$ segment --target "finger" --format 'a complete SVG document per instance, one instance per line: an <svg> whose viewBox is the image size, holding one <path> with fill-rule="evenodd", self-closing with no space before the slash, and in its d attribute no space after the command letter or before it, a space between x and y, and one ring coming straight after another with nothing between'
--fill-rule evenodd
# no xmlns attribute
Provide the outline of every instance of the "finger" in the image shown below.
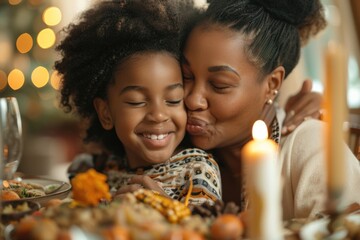
<svg viewBox="0 0 360 240"><path fill-rule="evenodd" d="M146 175L139 175L132 177L128 183L141 184L144 188L159 192L160 194L165 195L167 195L166 194L163 189L159 186L159 184L148 176Z"/></svg>
<svg viewBox="0 0 360 240"><path fill-rule="evenodd" d="M325 111L324 109L318 109L320 110L316 110L312 112L309 116L314 119L322 120L324 119Z"/></svg>
<svg viewBox="0 0 360 240"><path fill-rule="evenodd" d="M146 175L137 175L133 177L132 177L129 182L131 184L139 184L146 188L150 188L156 186L154 185L158 185L155 181L148 176Z"/></svg>
<svg viewBox="0 0 360 240"><path fill-rule="evenodd" d="M298 100L298 101L295 107L294 105L288 112L287 110L287 115L284 121L284 125L290 125L294 121L294 117L300 118L300 119L313 113L316 111L319 111L321 106L322 98L321 94L314 92L307 94L303 96L303 98ZM296 114L291 114L291 113L295 113Z"/></svg>
<svg viewBox="0 0 360 240"><path fill-rule="evenodd" d="M300 91L300 93L310 93L312 90L312 81L309 79L305 79L302 85L302 87Z"/></svg>
<svg viewBox="0 0 360 240"><path fill-rule="evenodd" d="M303 83L301 89L295 94L288 98L288 100L286 103L285 108L286 112L287 112L293 109L297 106L297 104L303 100L304 100L303 98L307 96L307 95L311 93L312 85L312 81L308 79L305 79Z"/></svg>
<svg viewBox="0 0 360 240"><path fill-rule="evenodd" d="M129 184L131 185L127 185L120 187L122 188L119 188L115 194L116 195L128 193L134 192L142 188L143 188L143 186L139 184Z"/></svg>
<svg viewBox="0 0 360 240"><path fill-rule="evenodd" d="M291 124L291 120L292 120L296 113L294 109L291 110L286 113L286 116L283 122L283 126L285 126L289 125L289 121Z"/></svg>
<svg viewBox="0 0 360 240"><path fill-rule="evenodd" d="M112 198L114 200L119 200L126 199L126 194L119 194L117 193L113 195Z"/></svg>
<svg viewBox="0 0 360 240"><path fill-rule="evenodd" d="M284 121L284 126L288 126L293 125L297 126L303 122L307 118L312 117L313 113L315 116L315 114L318 110L311 108L313 109L306 108L308 109L303 109L302 112L295 115L285 123Z"/></svg>
<svg viewBox="0 0 360 240"><path fill-rule="evenodd" d="M289 122L288 122L286 126L284 125L281 132L283 136L290 134L291 132L295 130L298 125L299 125L304 121L306 121L310 119L317 119L321 120L322 119L324 114L324 110L322 109L318 110L311 110L307 112L304 117L298 117L300 116L295 117Z"/></svg>

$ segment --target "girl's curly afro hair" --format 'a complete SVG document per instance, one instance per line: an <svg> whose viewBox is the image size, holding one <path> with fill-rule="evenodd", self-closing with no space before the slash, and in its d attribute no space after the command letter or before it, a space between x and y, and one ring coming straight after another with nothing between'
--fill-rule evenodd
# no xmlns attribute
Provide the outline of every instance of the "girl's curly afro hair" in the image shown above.
<svg viewBox="0 0 360 240"><path fill-rule="evenodd" d="M88 142L92 141L100 143L113 153L123 154L122 145L116 136L114 131L107 131L102 128L92 101L98 97L106 99L106 89L113 80L113 72L116 66L132 55L147 51L166 52L172 54L175 58L179 58L179 37L182 23L188 14L196 12L191 0L124 0L120 1L102 1L83 13L77 23L73 23L64 29L65 37L56 49L61 55L60 59L55 62L55 68L62 76L60 105L67 112L74 112L90 123L84 140Z"/></svg>

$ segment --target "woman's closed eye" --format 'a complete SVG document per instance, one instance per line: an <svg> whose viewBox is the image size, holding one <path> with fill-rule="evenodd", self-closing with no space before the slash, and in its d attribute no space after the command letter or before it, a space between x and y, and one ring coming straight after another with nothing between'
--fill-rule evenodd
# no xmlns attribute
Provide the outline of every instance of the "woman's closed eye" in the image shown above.
<svg viewBox="0 0 360 240"><path fill-rule="evenodd" d="M223 92L229 90L231 87L231 85L226 84L222 84L210 83L212 88L216 91L219 92Z"/></svg>

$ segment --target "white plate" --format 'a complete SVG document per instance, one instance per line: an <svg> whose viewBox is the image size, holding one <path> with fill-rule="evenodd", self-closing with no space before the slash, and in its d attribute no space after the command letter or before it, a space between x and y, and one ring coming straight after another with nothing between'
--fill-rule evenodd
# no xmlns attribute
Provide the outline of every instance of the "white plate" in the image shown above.
<svg viewBox="0 0 360 240"><path fill-rule="evenodd" d="M47 202L52 199L62 199L66 198L69 194L71 189L71 185L69 183L57 180L50 179L41 177L27 176L23 177L22 178L22 182L38 184L44 186L44 187L51 184L63 184L63 185L60 189L53 193L48 194L44 196L37 197L21 198L21 200L28 200L37 202L42 206L46 205Z"/></svg>
<svg viewBox="0 0 360 240"><path fill-rule="evenodd" d="M328 232L327 226L330 220L327 218L323 218L325 219L319 219L309 223L303 226L303 227L300 231L300 238L306 240L319 239L319 235L327 237L323 239L337 240L341 240L345 238L347 234L347 230L345 229L340 230L330 235L329 234L329 230ZM346 219L346 220L355 224L360 226L360 214L350 214L344 218Z"/></svg>

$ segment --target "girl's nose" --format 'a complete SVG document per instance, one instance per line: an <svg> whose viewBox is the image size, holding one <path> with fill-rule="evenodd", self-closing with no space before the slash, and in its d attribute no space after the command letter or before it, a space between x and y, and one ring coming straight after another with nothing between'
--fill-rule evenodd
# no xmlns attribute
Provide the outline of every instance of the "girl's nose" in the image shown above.
<svg viewBox="0 0 360 240"><path fill-rule="evenodd" d="M155 104L151 106L149 111L147 115L147 120L151 121L152 122L158 122L156 123L166 122L168 119L169 121L169 114L165 105L166 105L165 103L163 104Z"/></svg>

